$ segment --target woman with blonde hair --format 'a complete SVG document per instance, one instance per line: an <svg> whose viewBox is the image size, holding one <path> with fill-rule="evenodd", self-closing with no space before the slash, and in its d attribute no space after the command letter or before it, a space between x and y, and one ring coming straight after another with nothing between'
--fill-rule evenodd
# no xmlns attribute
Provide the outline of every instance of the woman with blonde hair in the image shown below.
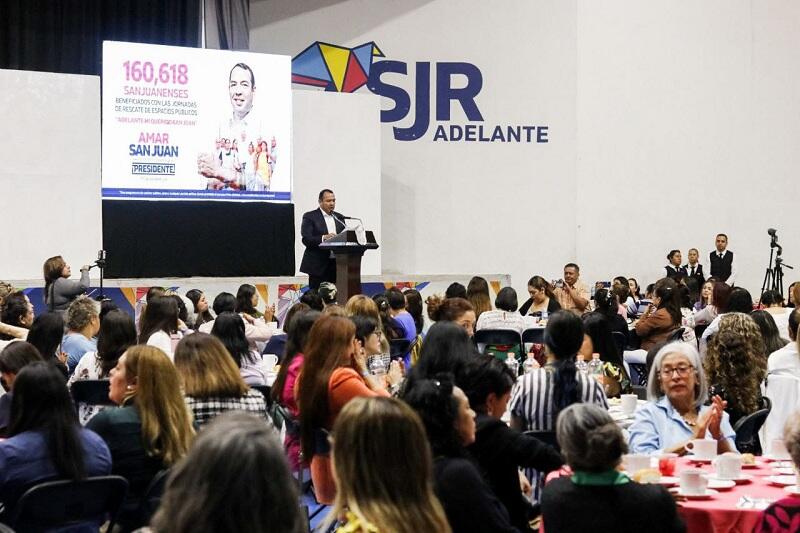
<svg viewBox="0 0 800 533"><path fill-rule="evenodd" d="M152 346L136 345L128 349L120 358L110 373L109 399L120 407L105 409L90 420L86 427L102 437L110 449L113 463L112 474L126 478L129 483L129 491L117 521L127 530L143 526L146 519L139 512L141 498L152 480L158 472L173 465L186 454L195 436L190 413L182 396L180 378L175 367L164 352Z"/></svg>
<svg viewBox="0 0 800 533"><path fill-rule="evenodd" d="M356 398L347 404L338 417L333 430L333 466L338 488L333 512L329 516L331 520L344 515L347 522L337 530L342 533L364 533L375 532L414 533L418 532L447 533L451 531L442 507L433 492L432 479L433 462L424 427L418 415L406 404L398 400L386 398ZM381 469L364 468L365 464L381 464Z"/></svg>
<svg viewBox="0 0 800 533"><path fill-rule="evenodd" d="M726 411L729 415L731 425L735 425L737 420L761 408L761 392L760 385L767 373L767 358L760 330L754 320L744 313L726 313L721 317L719 331L709 339L704 365L712 395L717 394L727 401Z"/></svg>
<svg viewBox="0 0 800 533"><path fill-rule="evenodd" d="M221 413L228 411L244 411L262 418L271 425L271 420L266 411L265 399L260 392L250 388L241 377L239 369L221 341L212 335L201 333L194 333L183 338L178 344L175 354L175 366L182 379L186 401L193 414L197 425L202 426Z"/></svg>
<svg viewBox="0 0 800 533"><path fill-rule="evenodd" d="M467 288L467 299L475 309L476 321L483 312L490 311L493 309L490 297L489 285L486 279L482 277L476 276L469 281Z"/></svg>

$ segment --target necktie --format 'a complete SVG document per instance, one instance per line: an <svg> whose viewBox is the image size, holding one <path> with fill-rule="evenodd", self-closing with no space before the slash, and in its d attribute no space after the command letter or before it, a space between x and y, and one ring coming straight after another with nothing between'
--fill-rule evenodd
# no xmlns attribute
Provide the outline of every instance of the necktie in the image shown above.
<svg viewBox="0 0 800 533"><path fill-rule="evenodd" d="M691 276L694 276L695 274L695 268L693 265L691 268Z"/></svg>
<svg viewBox="0 0 800 533"><path fill-rule="evenodd" d="M721 251L718 255L720 259L722 259L724 254Z"/></svg>

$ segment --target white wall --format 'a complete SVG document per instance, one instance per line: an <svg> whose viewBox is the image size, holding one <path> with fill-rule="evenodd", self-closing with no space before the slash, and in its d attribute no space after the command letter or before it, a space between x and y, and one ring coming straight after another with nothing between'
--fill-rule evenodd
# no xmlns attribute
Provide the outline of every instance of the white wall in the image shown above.
<svg viewBox="0 0 800 533"><path fill-rule="evenodd" d="M304 248L300 240L300 226L303 213L318 208L318 192L325 187L334 190L337 200L336 210L346 215L361 218L367 230L373 231L380 248L366 252L362 260L362 274L381 274L381 254L385 249L382 235L381 196L381 154L379 108L379 97L369 94L347 94L293 91L293 200L295 207L296 248L295 253L298 272Z"/></svg>
<svg viewBox="0 0 800 533"><path fill-rule="evenodd" d="M4 279L41 279L44 260L51 255L61 254L77 270L81 265L93 261L102 245L101 222L100 158L100 77L5 70L0 70L0 116L5 117L0 123L0 188L3 200L0 221L4 230L3 252L0 256L0 270Z"/></svg>
<svg viewBox="0 0 800 533"><path fill-rule="evenodd" d="M351 47L374 39L388 59L404 61L468 61L483 71L484 87L477 101L487 123L549 123L551 143L539 146L434 143L428 139L404 143L393 139L390 124L383 124L382 182L385 271L445 273L491 271L509 272L518 291L533 272L557 277L564 262L577 259L587 282L623 274L652 282L661 271L669 249L699 247L705 263L717 232L728 232L740 273L738 282L755 292L760 288L769 253L767 227L778 228L788 264L800 263L800 236L794 230L794 172L798 167L800 59L800 5L789 1L718 0L661 2L576 0L563 2L511 1L500 4L469 0L396 1L322 0L302 4L288 0L251 0L251 46L252 50L295 55L317 39ZM454 105L454 120L465 121L458 105ZM406 90L413 88L413 76L401 83ZM800 278L789 270L787 283Z"/></svg>

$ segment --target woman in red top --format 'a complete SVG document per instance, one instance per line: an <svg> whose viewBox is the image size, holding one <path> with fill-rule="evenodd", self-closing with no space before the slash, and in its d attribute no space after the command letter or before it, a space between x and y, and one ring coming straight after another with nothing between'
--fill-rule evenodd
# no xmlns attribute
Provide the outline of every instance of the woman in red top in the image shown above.
<svg viewBox="0 0 800 533"><path fill-rule="evenodd" d="M367 375L364 358L355 335L356 329L354 323L348 318L327 315L318 319L312 327L305 345L303 366L298 381L296 396L299 411L301 448L304 462L309 465L317 499L320 503L333 504L336 489L332 474L327 436L342 408L354 397L389 396L384 383ZM385 379L392 385L402 378L398 363L393 363Z"/></svg>

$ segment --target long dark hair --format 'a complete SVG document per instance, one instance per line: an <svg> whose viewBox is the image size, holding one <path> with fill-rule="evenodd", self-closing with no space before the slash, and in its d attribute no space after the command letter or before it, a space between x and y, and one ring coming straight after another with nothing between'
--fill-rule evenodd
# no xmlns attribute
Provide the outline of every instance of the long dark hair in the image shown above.
<svg viewBox="0 0 800 533"><path fill-rule="evenodd" d="M489 394L493 393L499 398L511 390L515 382L515 376L509 367L502 361L493 356L487 355L481 355L467 365L463 382L464 391L473 410L479 413L486 413L486 404Z"/></svg>
<svg viewBox="0 0 800 533"><path fill-rule="evenodd" d="M654 295L660 299L658 309L665 309L669 314L675 327L680 326L682 322L680 295L677 283L673 280L668 278L664 278L657 283L654 289Z"/></svg>
<svg viewBox="0 0 800 533"><path fill-rule="evenodd" d="M297 355L303 351L308 335L314 324L322 315L319 311L313 310L308 307L306 311L297 311L285 327L287 338L285 351L278 374L271 388L271 394L274 400L278 402L282 402L282 394L284 389L289 367Z"/></svg>
<svg viewBox="0 0 800 533"><path fill-rule="evenodd" d="M31 344L37 348L42 357L49 361L58 361L56 357L56 351L61 343L64 335L64 322L62 313L58 312L47 312L36 317L28 333L26 340Z"/></svg>
<svg viewBox="0 0 800 533"><path fill-rule="evenodd" d="M453 394L454 383L450 374L444 373L431 378L419 380L403 392L402 399L415 410L422 420L434 456L457 457L464 455L464 447L455 425L458 414L458 403Z"/></svg>
<svg viewBox="0 0 800 533"><path fill-rule="evenodd" d="M553 379L553 419L555 420L559 412L566 407L578 401L579 395L575 357L583 342L584 329L580 318L569 311L561 310L551 314L544 333L544 342L549 352L556 360L553 364L555 371Z"/></svg>
<svg viewBox="0 0 800 533"><path fill-rule="evenodd" d="M118 309L109 312L104 318L100 325L97 346L97 355L100 361L101 370L99 378L103 378L109 375L111 369L115 367L118 360L129 347L135 345L137 339L134 321L129 314Z"/></svg>
<svg viewBox="0 0 800 533"><path fill-rule="evenodd" d="M154 333L161 331L171 334L177 332L178 312L179 314L178 306L174 299L169 296L156 296L148 303L146 311L140 321L140 327L139 344L146 344L150 336Z"/></svg>
<svg viewBox="0 0 800 533"><path fill-rule="evenodd" d="M584 328L586 334L591 338L594 352L599 354L602 361L611 363L617 366L621 372L625 373L622 357L613 338L612 331L609 318L598 312L593 312L583 315L582 320Z"/></svg>
<svg viewBox="0 0 800 533"><path fill-rule="evenodd" d="M6 296L0 308L0 321L6 324L18 327L27 327L19 320L28 313L28 301L22 291L16 291ZM9 340L15 338L4 334L0 334L0 339Z"/></svg>
<svg viewBox="0 0 800 533"><path fill-rule="evenodd" d="M411 382L422 379L430 379L441 373L451 373L457 385L460 381L466 364L477 356L477 350L465 330L454 322L442 321L432 325L424 339L417 364L412 368L407 381Z"/></svg>
<svg viewBox="0 0 800 533"><path fill-rule="evenodd" d="M595 293L595 300L597 307L596 312L610 319L615 315L619 313L619 303L615 293L605 288L600 288Z"/></svg>
<svg viewBox="0 0 800 533"><path fill-rule="evenodd" d="M755 321L759 328L765 345L765 357L773 352L785 346L788 342L780 337L780 333L773 317L770 313L764 310L755 310L750 313L751 318Z"/></svg>
<svg viewBox="0 0 800 533"><path fill-rule="evenodd" d="M238 313L246 313L252 316L260 316L261 314L255 308L252 303L252 297L256 294L256 290L255 286L248 284L243 284L237 289L236 300L236 306L235 311Z"/></svg>
<svg viewBox="0 0 800 533"><path fill-rule="evenodd" d="M408 289L404 291L407 304L406 309L412 317L414 321L417 335L421 334L424 328L423 303L422 297L419 291L415 289Z"/></svg>
<svg viewBox="0 0 800 533"><path fill-rule="evenodd" d="M198 308L198 304L204 293L198 289L192 289L186 292L186 297L193 303L193 309L196 315L195 323L192 326L194 330L198 329L201 324L212 321L214 318L208 308L201 313Z"/></svg>
<svg viewBox="0 0 800 533"><path fill-rule="evenodd" d="M250 352L249 343L245 335L245 328L244 321L241 316L235 313L225 312L215 318L211 334L219 339L225 347L239 368L246 362L252 362L252 356Z"/></svg>
<svg viewBox="0 0 800 533"><path fill-rule="evenodd" d="M86 477L84 453L79 431L80 427L66 384L65 378L53 365L42 362L34 362L24 367L15 378L11 411L12 419L9 430L9 437L28 431L39 431L44 432L50 458L59 476L69 480L78 480Z"/></svg>

